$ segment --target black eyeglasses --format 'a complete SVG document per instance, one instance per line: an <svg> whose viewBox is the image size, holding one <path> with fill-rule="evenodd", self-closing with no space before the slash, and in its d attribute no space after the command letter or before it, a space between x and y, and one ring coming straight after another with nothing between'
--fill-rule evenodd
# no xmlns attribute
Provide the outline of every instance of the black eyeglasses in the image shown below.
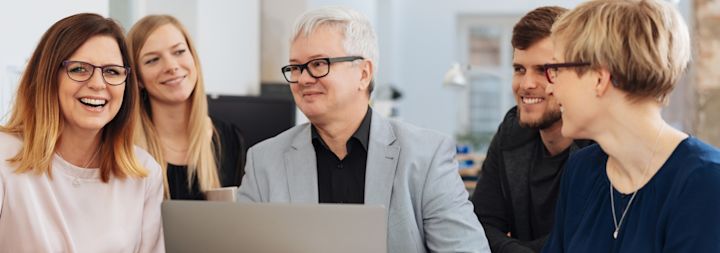
<svg viewBox="0 0 720 253"><path fill-rule="evenodd" d="M570 62L568 63L564 63L544 64L543 66L547 80L549 83L554 84L557 77L557 73L559 69L559 68L580 67L590 66L592 64L585 62Z"/></svg>
<svg viewBox="0 0 720 253"><path fill-rule="evenodd" d="M365 59L360 56L345 56L347 57L323 58L315 59L311 60L304 64L295 64L287 65L281 68L282 73L286 80L290 83L297 83L304 70L307 70L309 75L314 78L321 78L328 75L330 70L330 64L337 62L346 62Z"/></svg>
<svg viewBox="0 0 720 253"><path fill-rule="evenodd" d="M69 78L75 81L80 82L88 81L93 75L96 68L101 68L102 78L105 83L114 86L124 84L130 71L129 67L114 65L96 66L87 62L77 61L69 61L67 60L62 62L62 66L64 67Z"/></svg>

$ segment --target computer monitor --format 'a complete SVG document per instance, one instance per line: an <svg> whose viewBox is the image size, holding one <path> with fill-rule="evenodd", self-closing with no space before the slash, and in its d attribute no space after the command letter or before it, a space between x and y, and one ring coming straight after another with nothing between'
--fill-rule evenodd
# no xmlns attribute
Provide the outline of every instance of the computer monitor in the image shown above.
<svg viewBox="0 0 720 253"><path fill-rule="evenodd" d="M288 253L333 253L337 252L350 253L385 253L387 249L387 217L383 206L363 205L313 204L245 203L194 201L165 201L162 205L162 214L166 251L170 253L183 252L219 252Z"/></svg>
<svg viewBox="0 0 720 253"><path fill-rule="evenodd" d="M239 96L224 96L208 96L209 115L232 123L240 129L244 137L246 149L261 141L274 136L294 126L295 120L296 107L292 99L275 97Z"/></svg>

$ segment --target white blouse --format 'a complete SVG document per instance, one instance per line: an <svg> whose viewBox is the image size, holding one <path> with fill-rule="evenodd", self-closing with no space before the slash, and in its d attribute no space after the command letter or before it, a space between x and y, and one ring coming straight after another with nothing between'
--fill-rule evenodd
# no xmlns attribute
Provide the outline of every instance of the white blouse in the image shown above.
<svg viewBox="0 0 720 253"><path fill-rule="evenodd" d="M0 252L164 252L164 247L161 214L161 203L163 199L162 175L160 166L148 153L135 146L135 155L142 166L150 171L146 178L111 179L108 183L103 183L100 178L99 169L88 169L74 166L55 154L52 163L52 180L45 174L37 174L33 172L18 174L13 171L17 168L6 162L8 158L15 156L22 146L21 140L15 136L0 131Z"/></svg>

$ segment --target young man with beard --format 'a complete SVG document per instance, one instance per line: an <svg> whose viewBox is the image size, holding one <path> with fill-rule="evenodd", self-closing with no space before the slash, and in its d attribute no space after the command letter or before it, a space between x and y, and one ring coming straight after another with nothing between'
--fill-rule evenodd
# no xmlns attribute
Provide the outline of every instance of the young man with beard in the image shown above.
<svg viewBox="0 0 720 253"><path fill-rule="evenodd" d="M545 242L552 227L562 168L570 153L589 143L585 141L575 141L561 135L562 122L559 106L554 97L546 95L544 88L548 85L543 65L550 62L553 56L553 44L549 37L551 28L556 19L567 10L560 7L541 7L526 14L514 27L512 37L514 73L512 87L517 106L511 109L506 115L490 145L472 199L476 215L484 227L492 252L539 252Z"/></svg>

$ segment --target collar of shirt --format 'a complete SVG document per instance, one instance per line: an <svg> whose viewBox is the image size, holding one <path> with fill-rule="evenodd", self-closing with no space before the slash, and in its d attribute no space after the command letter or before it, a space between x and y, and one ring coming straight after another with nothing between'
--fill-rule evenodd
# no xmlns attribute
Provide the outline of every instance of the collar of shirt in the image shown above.
<svg viewBox="0 0 720 253"><path fill-rule="evenodd" d="M372 109L368 106L366 113L358 129L354 133L351 137L351 139L356 139L362 146L366 152L368 149L369 137L370 133L370 129L372 114ZM311 137L312 141L319 141L325 149L329 149L325 142L319 134L315 126L311 124ZM349 149L349 145L349 139L347 145ZM350 152L350 150L347 151Z"/></svg>

